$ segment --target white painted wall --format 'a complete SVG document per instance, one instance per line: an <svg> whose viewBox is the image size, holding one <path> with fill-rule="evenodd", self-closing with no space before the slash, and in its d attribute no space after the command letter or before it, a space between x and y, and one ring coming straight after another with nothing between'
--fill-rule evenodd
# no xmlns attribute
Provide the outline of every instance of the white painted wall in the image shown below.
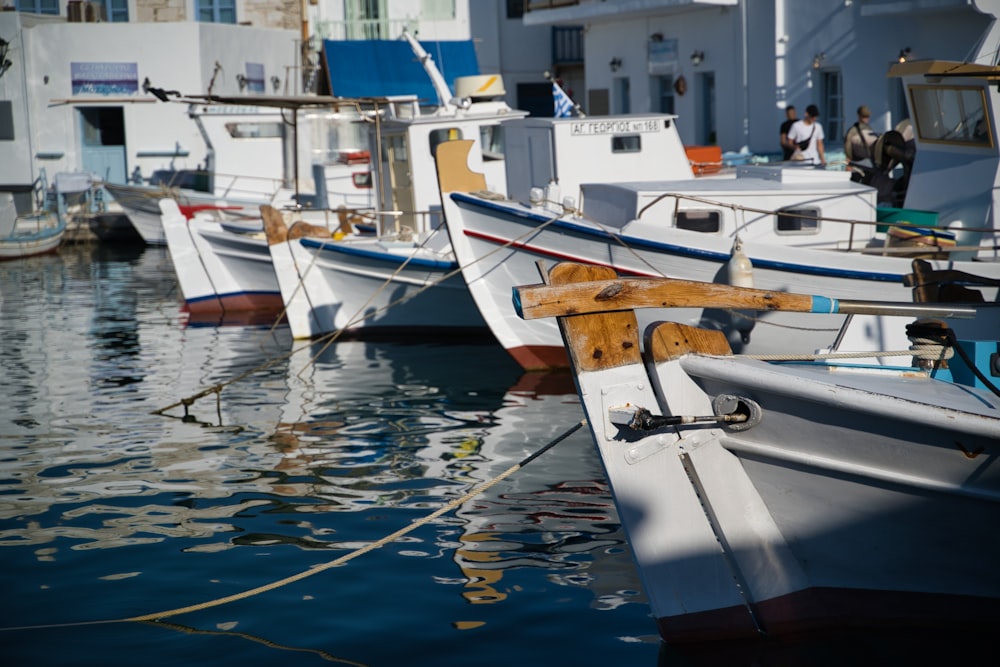
<svg viewBox="0 0 1000 667"><path fill-rule="evenodd" d="M886 79L887 68L905 46L911 48L911 57L963 60L975 57L980 39L993 22L988 12L1000 11L1000 2L992 0L973 2L931 2L907 0L891 3L850 0L746 0L733 6L708 6L702 2L677 12L677 3L644 1L602 6L603 15L593 18L595 1L550 11L560 24L585 25L586 89L608 89L612 112L618 111L614 97L614 78L628 77L632 113L653 110L647 52L649 37L656 32L678 43L675 76L683 75L688 86L685 96L675 98L681 136L685 144L697 143L700 100L699 73L714 72L716 88L716 125L719 146L730 152L746 146L755 153L778 152L778 130L787 103L795 104L801 116L807 104L819 102L819 74L825 69L840 71L843 85L842 117L848 126L855 118L855 108L864 103L872 107L875 130L890 130L900 118L896 97L896 82ZM694 50L704 51L705 61L695 67L689 57ZM842 150L840 136L826 141L831 149ZM623 66L614 74L608 64L616 56ZM812 61L816 54L823 54L819 70L813 70ZM534 26L545 11L534 12ZM983 53L993 59L997 56L988 47Z"/></svg>
<svg viewBox="0 0 1000 667"><path fill-rule="evenodd" d="M153 86L186 94L206 94L218 62L218 71L212 92L225 95L240 95L238 74L246 74L246 63L263 64L267 95L274 93L269 79L275 75L283 82L297 71L296 31L189 22L165 23L82 23L46 22L14 32L23 36L23 51L12 54L16 69L23 72L23 78L0 78L0 94L23 103L26 111L16 119L16 141L0 150L14 158L0 160L0 187L29 185L43 166L51 179L56 172L81 169L81 137L78 111L84 98L98 102L86 106L109 106L123 109L125 123L127 174L138 167L145 176L162 167L194 168L205 161L206 147L194 123L187 116L187 104L164 103L141 91L127 96L73 95L70 64L74 62L121 62L137 64L139 86L146 77ZM190 154L185 158L139 157L139 153L170 151L177 146ZM14 29L18 13L0 13L0 37ZM62 155L53 159L38 159L41 154Z"/></svg>

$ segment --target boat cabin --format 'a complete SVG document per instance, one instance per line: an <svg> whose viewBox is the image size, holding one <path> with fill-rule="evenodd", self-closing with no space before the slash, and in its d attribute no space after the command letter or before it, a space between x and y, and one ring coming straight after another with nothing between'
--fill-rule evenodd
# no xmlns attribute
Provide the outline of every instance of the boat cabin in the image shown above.
<svg viewBox="0 0 1000 667"><path fill-rule="evenodd" d="M903 205L906 209L929 210L937 213L937 226L957 230L956 243L961 246L994 245L993 233L998 221L996 209L1000 202L998 175L1000 164L1000 147L998 143L996 110L1000 92L1000 67L968 63L934 60L913 60L891 66L888 76L901 78L906 95L910 116L902 128L897 127L905 141L912 139L913 151L902 156L903 178L907 178ZM979 259L997 259L996 250L984 247L979 253Z"/></svg>
<svg viewBox="0 0 1000 667"><path fill-rule="evenodd" d="M505 128L501 121L525 117L528 112L512 109L503 100L504 91L502 79L495 75L477 75L455 79L456 99L441 105L432 113L422 113L418 104L389 104L371 137L373 155L380 155L375 173L375 185L383 217L393 217L382 221L380 233L397 232L406 228L421 235L438 228L443 222L434 156L438 145L449 140L466 139L474 141L471 159L480 167L490 188L502 191L506 188L508 173L506 158L511 149L505 142Z"/></svg>
<svg viewBox="0 0 1000 667"><path fill-rule="evenodd" d="M505 122L504 130L508 154L518 158L508 162L506 191L511 199L528 202L533 188L546 188L554 183L563 196L578 198L581 183L605 181L610 173L618 181L631 181L694 178L694 173L678 132L675 115L654 113L593 117L547 118L531 117ZM548 199L561 203L562 197L553 197L551 187Z"/></svg>

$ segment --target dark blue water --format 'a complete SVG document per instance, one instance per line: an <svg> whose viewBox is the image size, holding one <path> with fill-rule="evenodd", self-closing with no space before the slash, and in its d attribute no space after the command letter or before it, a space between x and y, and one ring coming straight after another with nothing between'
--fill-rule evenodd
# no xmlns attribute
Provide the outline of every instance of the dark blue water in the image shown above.
<svg viewBox="0 0 1000 667"><path fill-rule="evenodd" d="M332 662L351 665L650 665L658 663L659 641L587 429L578 429L541 456L479 493L466 496L579 424L583 416L569 377L523 373L495 344L373 343L341 342L331 345L293 343L285 327L191 325L182 311L167 250L67 245L53 256L0 264L0 583L3 593L0 641L3 665L302 665ZM97 623L174 610L236 595L240 599L148 622ZM336 566L327 566L410 526L412 531ZM315 574L255 594L239 595L324 566Z"/></svg>
<svg viewBox="0 0 1000 667"><path fill-rule="evenodd" d="M571 666L995 664L995 640L985 636L944 636L925 631L846 631L806 640L666 647L659 641L597 457L569 376L523 373L495 343L294 343L285 327L191 324L181 310L172 266L166 249L84 245L63 247L58 255L0 264L0 663L5 667L63 665L297 665ZM125 620L146 615L160 615L158 622Z"/></svg>

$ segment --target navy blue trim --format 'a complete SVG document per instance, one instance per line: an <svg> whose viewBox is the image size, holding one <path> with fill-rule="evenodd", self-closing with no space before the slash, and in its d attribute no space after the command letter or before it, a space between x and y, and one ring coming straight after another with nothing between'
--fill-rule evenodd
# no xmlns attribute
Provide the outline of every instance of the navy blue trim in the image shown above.
<svg viewBox="0 0 1000 667"><path fill-rule="evenodd" d="M637 237L617 235L583 226L561 219L550 222L552 213L536 213L527 209L511 210L494 202L469 196L464 193L451 193L451 198L458 204L466 203L477 208L491 210L502 214L506 219L519 221L525 224L537 224L548 223L548 226L583 237L587 237L617 243L617 239L632 248L654 250L660 253L694 258L721 263L729 262L730 254L690 248L686 246L657 242ZM902 282L903 274L886 273L826 268L750 257L751 262L755 268L764 268L783 272L895 283ZM523 244L519 247L528 247L537 254L549 254L540 248Z"/></svg>
<svg viewBox="0 0 1000 667"><path fill-rule="evenodd" d="M356 248L348 244L311 239L304 237L297 240L305 247L323 252L336 253L364 258L398 266L406 263L407 267L423 268L435 270L452 271L458 269L458 263L454 261L447 261L431 260L413 257L404 257L397 254L380 252Z"/></svg>

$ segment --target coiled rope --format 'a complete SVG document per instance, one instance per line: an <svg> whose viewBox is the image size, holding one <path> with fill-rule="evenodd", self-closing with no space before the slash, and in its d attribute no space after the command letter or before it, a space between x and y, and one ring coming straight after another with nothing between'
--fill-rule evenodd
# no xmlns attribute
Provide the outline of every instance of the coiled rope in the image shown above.
<svg viewBox="0 0 1000 667"><path fill-rule="evenodd" d="M53 624L0 628L0 632L22 630L57 628L132 622L150 622L219 606L248 598L291 584L332 568L337 567L393 541L432 521L482 493L519 470L567 438L587 423L584 419L569 428L561 434L496 476L405 527L340 557L285 578L239 593L183 607L124 618Z"/></svg>

